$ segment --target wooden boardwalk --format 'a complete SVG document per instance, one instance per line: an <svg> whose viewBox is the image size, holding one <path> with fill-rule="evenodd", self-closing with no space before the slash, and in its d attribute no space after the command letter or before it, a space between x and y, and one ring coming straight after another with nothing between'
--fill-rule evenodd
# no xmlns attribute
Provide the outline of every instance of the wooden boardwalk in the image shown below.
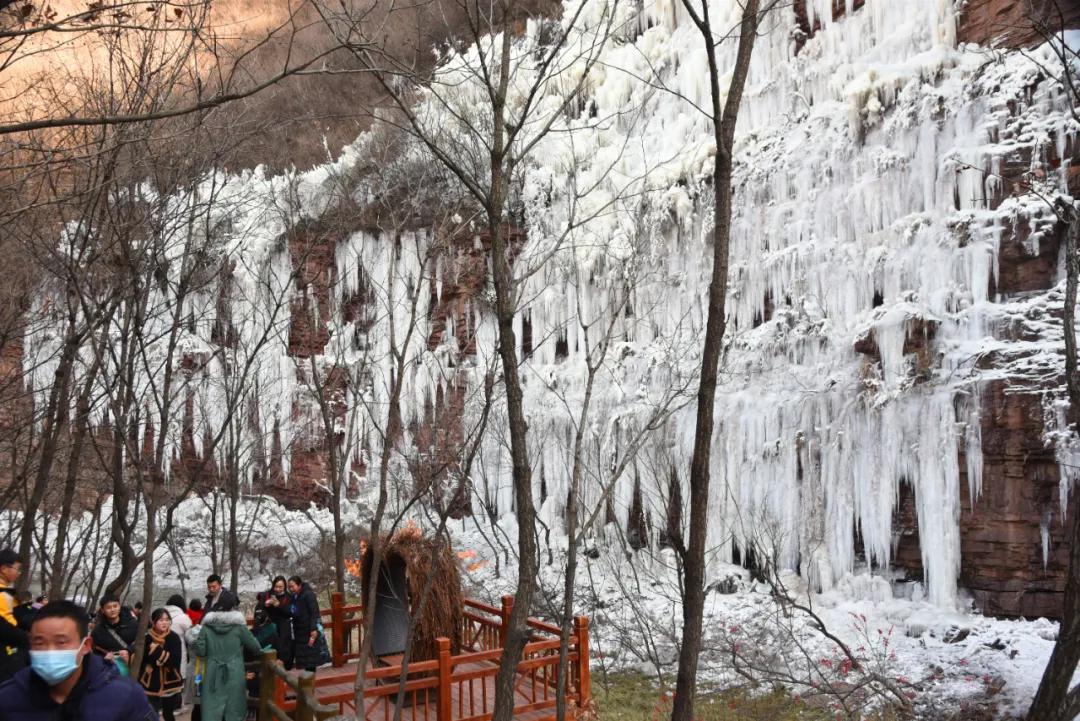
<svg viewBox="0 0 1080 721"><path fill-rule="evenodd" d="M389 659L390 663L367 671L363 715L356 714L354 687L358 654L350 652L361 647L362 609L358 606L344 606L336 593L331 607L324 614L329 615L333 666L319 669L313 679L291 672L267 673L266 694L271 695L275 713L264 714L277 719L316 719L338 714L367 721L394 721L398 696L404 687L404 699L399 716L400 721L490 721L494 709L495 685L507 623L513 607L513 597L504 597L501 608L470 600L464 602L461 652L453 656L448 639L438 638L438 658L409 663L403 685L401 659ZM528 623L531 636L516 670L514 716L519 721L549 721L555 718L556 694L560 640L560 628L531 618ZM576 619L569 643L566 686L569 718L590 699L588 621L583 617ZM309 703L297 704L297 694L304 694ZM307 713L307 706L319 705L320 711Z"/></svg>
<svg viewBox="0 0 1080 721"><path fill-rule="evenodd" d="M479 718L490 715L494 707L494 677L488 677L487 672L498 667L494 661L459 664L454 671L473 677L466 681L451 685L450 692L451 711L454 719ZM340 702L328 704L337 707L338 713L351 716L356 714L353 700L356 663L351 663L341 668L326 668L316 672L317 695L321 703L327 704L330 698L342 698ZM538 699L532 697L533 686L529 677L519 673L515 683L515 707L525 707L551 700L552 709L534 708L514 714L521 721L539 721L554 717L553 707L555 696L555 687L545 687ZM437 721L436 688L407 691L400 713L400 721ZM392 693L366 696L364 718L370 721L394 721L394 711L397 700L397 684L392 684ZM368 687L377 691L387 686L369 683Z"/></svg>

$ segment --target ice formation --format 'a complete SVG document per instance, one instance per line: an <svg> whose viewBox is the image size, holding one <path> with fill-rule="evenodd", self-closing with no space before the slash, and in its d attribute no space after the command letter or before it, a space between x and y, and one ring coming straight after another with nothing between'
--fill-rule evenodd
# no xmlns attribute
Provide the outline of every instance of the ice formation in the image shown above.
<svg viewBox="0 0 1080 721"><path fill-rule="evenodd" d="M757 543L820 588L829 588L855 567L859 550L874 567L888 566L894 543L893 515L901 483L913 488L929 599L945 607L957 602L961 456L973 496L981 484L980 380L1017 370L976 367L976 356L1026 344L1001 336L999 321L1040 300L992 296L1002 235L1019 217L1036 231L1052 221L1046 204L1003 188L997 172L1020 149L1032 149L1033 170L1080 135L1052 83L1032 83L1036 61L1018 54L994 55L956 42L956 3L946 0L870 0L833 22L831 0L807 0L807 16L822 25L796 55L794 10L785 3L769 14L755 52L739 124L727 351L717 401L709 539L715 568ZM587 431L584 506L625 527L643 522L653 545L668 522L694 437L692 396L710 262L709 170L714 149L707 118L708 86L700 38L677 0L622 3L610 39L587 80L579 112L559 121L562 132L541 140L524 164L519 203L528 239L517 261L522 301L516 330L521 349L537 503L544 524L559 528L569 482L571 445L583 398L587 358L609 326L612 342L599 372ZM402 400L408 435L451 384L474 390L462 413L468 428L495 351L488 288L452 313L433 343L434 311L461 273L459 255L426 256L423 234L411 238L358 232L339 243L334 260L328 344L320 361L350 368L349 409L339 431L351 453L368 461L376 448L401 329L408 327L413 293L420 326L409 342ZM269 333L255 365L258 420L244 422L252 444L265 447L276 428L286 449L318 422L302 379L306 361L288 356L288 312L320 313L314 290L295 286L289 248L280 235L303 219L319 219L333 184L363 151L363 137L333 166L275 179L257 172L221 180L228 190L212 211L229 215L225 253L235 261L228 313L248 349ZM497 515L513 512L505 423L498 406L471 476L472 488ZM544 85L538 114L550 113L578 79L608 10L601 0L568 0L564 18L586 3L561 75ZM440 72L456 94L421 101L420 121L453 136L440 103L463 113L484 101L467 67L477 48L448 58ZM192 381L198 428L215 429L228 402L218 355ZM41 331L27 339L27 362L37 392L46 393L57 335ZM184 341L192 354L214 347L215 298L196 297L187 312L198 321ZM534 70L527 58L544 33L535 21L516 42L511 114ZM713 0L713 19L720 28L738 24L738 2ZM370 297L366 321L349 314L350 300L364 292ZM460 354L458 328L475 334L475 353ZM721 67L733 64L734 42L719 45ZM1063 178L1053 173L1048 188L1064 192ZM284 297L284 316L266 310Z"/></svg>

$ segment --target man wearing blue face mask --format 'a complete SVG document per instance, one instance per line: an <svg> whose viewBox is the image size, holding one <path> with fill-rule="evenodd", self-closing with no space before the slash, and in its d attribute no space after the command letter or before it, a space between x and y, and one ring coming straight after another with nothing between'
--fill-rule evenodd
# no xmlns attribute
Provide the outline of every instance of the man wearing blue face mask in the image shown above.
<svg viewBox="0 0 1080 721"><path fill-rule="evenodd" d="M131 680L118 674L114 665L91 652L87 616L81 607L69 601L54 601L43 606L33 621L30 633L30 665L0 686L0 716L5 721L156 721L158 717L149 704L141 688Z"/></svg>

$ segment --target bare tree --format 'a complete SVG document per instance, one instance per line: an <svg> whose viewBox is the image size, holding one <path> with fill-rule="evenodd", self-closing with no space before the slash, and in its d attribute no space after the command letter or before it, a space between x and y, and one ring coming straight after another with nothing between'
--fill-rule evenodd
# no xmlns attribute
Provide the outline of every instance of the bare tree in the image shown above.
<svg viewBox="0 0 1080 721"><path fill-rule="evenodd" d="M513 710L513 678L528 635L526 620L534 597L536 565L536 517L518 353L520 344L513 327L518 306L517 281L511 263L515 250L512 229L515 180L539 145L578 97L610 30L610 14L596 27L583 31L580 25L584 4L560 22L550 22L547 32L530 47L514 48L514 23L522 17L523 5L515 0L501 0L486 6L464 4L468 22L467 39L476 49L455 56L455 61L442 69L422 93L425 102L416 106L416 92L398 81L401 74L416 79L410 67L392 63L371 51L369 31L347 9L327 4L319 9L341 44L350 49L377 78L404 118L401 126L418 139L432 157L460 182L484 217L484 241L490 251L498 341L506 399L515 504L518 520L518 579L516 599L497 680L494 719L509 720ZM584 71L567 88L557 87L553 79L576 61Z"/></svg>
<svg viewBox="0 0 1080 721"><path fill-rule="evenodd" d="M592 412L597 381L619 372L613 364L625 362L625 358L611 358L611 351L628 338L627 317L641 313L647 315L654 309L641 304L629 312L639 291L652 282L648 252L663 221L649 212L649 197L630 197L617 205L638 223L634 249L628 254L606 258L605 267L616 276L615 290L607 301L598 303L587 297L592 289L575 264L569 264L576 311L570 322L578 326L584 366L584 393L580 400L569 398L552 382L544 389L566 406L573 434L566 451L569 463L569 480L563 522L568 542L560 604L552 613L561 625L560 664L557 677L556 716L560 721L566 717L567 659L574 615L580 546L601 520L606 521L612 494L619 483L624 482L628 469L636 465L639 452L667 422L671 416L689 401L689 389L694 377L680 378L675 372L658 397L647 399L639 409L631 408L607 421L609 449L602 455L599 439L594 439ZM575 255L582 251L581 240L572 235L567 251ZM597 240L591 235L587 244L593 245ZM582 493L587 486L592 492Z"/></svg>
<svg viewBox="0 0 1080 721"><path fill-rule="evenodd" d="M276 19L251 42L238 43L225 21L214 18L209 0L105 0L88 4L85 9L61 13L48 4L30 0L0 7L0 73L10 78L16 74L26 75L18 84L28 86L38 65L59 58L62 65L72 48L95 48L100 39L138 32L152 32L160 42L194 45L197 70L194 78L173 88L168 102L151 109L72 107L61 108L33 105L0 125L0 137L44 130L94 126L110 126L166 120L217 109L266 91L293 76L329 71L328 60L340 49L333 45L316 50L306 49L298 39L317 21L305 21L310 6L303 0L289 4L281 19ZM270 47L282 47L268 73L265 50Z"/></svg>
<svg viewBox="0 0 1080 721"><path fill-rule="evenodd" d="M702 640L702 627L705 596L705 563L711 448L713 438L715 393L726 325L725 315L732 211L732 184L734 133L761 15L761 0L747 0L742 10L736 59L726 93L720 87L721 70L717 56L718 28L714 28L708 1L681 0L702 37L708 63L711 105L710 112L716 147L712 177L714 197L713 259L697 406L695 435L688 482L690 515L687 541L680 534L673 540L681 557L684 578L683 629L672 721L692 721L698 662Z"/></svg>
<svg viewBox="0 0 1080 721"><path fill-rule="evenodd" d="M12 92L4 99L11 121L0 130L0 216L35 264L67 291L56 296L69 308L64 342L41 350L33 361L54 377L38 385L31 424L13 440L24 453L12 452L12 480L3 496L10 500L25 489L19 547L29 557L39 510L52 503L47 491L59 457L67 459L56 537L63 537L87 474L78 472L83 453L97 448L98 470L115 480L110 489L115 499L114 533L120 553L119 589L135 570L130 541L138 524L127 516L132 502L157 498L126 487L127 464L122 442L149 411L149 404L136 409L135 392L107 411L115 431L108 444L88 427L100 421L102 391L112 379L133 377L114 368L120 360L130 369L147 365L135 343L102 366L111 349L100 345L99 331L111 325L129 329L154 320L135 303L121 305L127 290L146 294L153 283L125 285L123 270L109 274L105 269L134 259L121 243L107 239L105 230L135 236L163 215L131 199L123 219L114 192L149 178L164 192L200 175L207 154L185 158L176 152L185 140L196 146L210 137L199 132L212 112L325 60L332 49L311 53L289 50L304 30L303 3L289 8L252 42L223 37L220 20L203 0L169 3L117 0L65 13L33 1L0 7L0 71ZM2 331L5 340L54 323L58 307L53 304L38 315L15 313ZM61 588L70 556L61 542L43 562L54 594ZM272 45L286 47L280 72L251 72ZM159 419L172 420L172 402L153 408ZM160 438L153 465L160 473L166 463ZM174 323L167 342L173 354L182 324ZM138 158L135 149L151 149L157 168ZM221 149L237 139L226 133L212 162L222 162ZM173 397L173 378L165 377L162 399ZM187 291L182 280L175 316L179 318ZM4 378L6 388L18 379Z"/></svg>

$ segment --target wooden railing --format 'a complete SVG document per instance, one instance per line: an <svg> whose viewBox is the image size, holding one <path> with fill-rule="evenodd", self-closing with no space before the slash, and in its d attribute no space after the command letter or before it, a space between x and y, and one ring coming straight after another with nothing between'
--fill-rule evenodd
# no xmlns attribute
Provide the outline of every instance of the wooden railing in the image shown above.
<svg viewBox="0 0 1080 721"><path fill-rule="evenodd" d="M338 716L338 711L333 707L320 703L314 690L315 673L305 672L295 675L288 673L277 659L276 651L268 651L263 654L259 684L258 717L259 721L323 721ZM287 689L291 689L293 698L287 699Z"/></svg>
<svg viewBox="0 0 1080 721"><path fill-rule="evenodd" d="M322 612L327 619L333 669L321 670L317 676L287 674L271 655L264 665L260 699L260 721L308 721L351 712L364 721L392 721L401 695L410 721L489 721L493 714L494 689L514 599L510 596L503 597L499 607L468 599L464 603L462 619L462 650L453 656L449 639L438 638L438 658L408 663L403 676L402 664L369 668L365 674L364 709L354 709L356 668L341 668L359 657L363 624L362 605L344 605L342 595L334 593L330 607ZM529 618L530 636L516 670L514 715L528 713L536 721L555 715L561 629L556 625ZM590 698L588 620L579 616L575 621L568 647L566 697L575 709L583 707ZM263 701L267 693L272 703ZM288 699L290 688L295 699Z"/></svg>
<svg viewBox="0 0 1080 721"><path fill-rule="evenodd" d="M351 661L359 659L363 636L363 604L345 605L343 593L334 592L331 597L331 608L322 610L323 617L329 619L331 655L333 667L340 667Z"/></svg>

